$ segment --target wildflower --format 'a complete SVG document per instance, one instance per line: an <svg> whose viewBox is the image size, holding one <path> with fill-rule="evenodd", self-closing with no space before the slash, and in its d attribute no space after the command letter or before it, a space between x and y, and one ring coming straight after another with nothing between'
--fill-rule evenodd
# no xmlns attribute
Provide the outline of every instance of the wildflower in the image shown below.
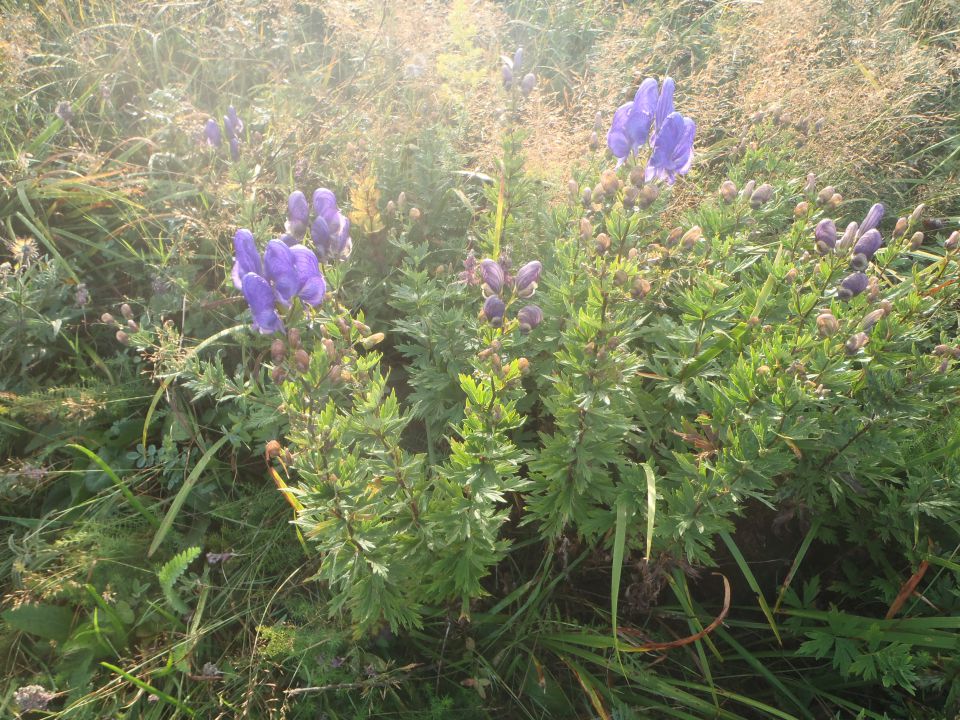
<svg viewBox="0 0 960 720"><path fill-rule="evenodd" d="M302 191L297 190L290 194L288 201L288 217L285 227L288 233L298 240L302 240L306 232L309 222L309 206L306 198Z"/></svg>
<svg viewBox="0 0 960 720"><path fill-rule="evenodd" d="M503 85L505 89L509 89L512 85L513 79L513 73L508 64L504 64L501 69Z"/></svg>
<svg viewBox="0 0 960 720"><path fill-rule="evenodd" d="M520 332L525 334L540 324L543 319L543 312L539 306L532 304L523 307L517 313L517 319L519 323Z"/></svg>
<svg viewBox="0 0 960 720"><path fill-rule="evenodd" d="M611 127L607 135L607 144L613 155L618 158L620 165L630 154L635 152L646 143L658 107L657 82L654 78L646 78L640 85L633 100L620 106L615 113Z"/></svg>
<svg viewBox="0 0 960 720"><path fill-rule="evenodd" d="M719 193L724 203L731 204L737 196L737 188L734 182L728 179L723 181L719 189Z"/></svg>
<svg viewBox="0 0 960 720"><path fill-rule="evenodd" d="M666 180L668 184L674 184L677 175L684 175L691 169L693 154L693 143L696 130L696 125L692 120L674 112L667 116L662 126L658 128L652 154L649 160L644 178L648 182L655 179Z"/></svg>
<svg viewBox="0 0 960 720"><path fill-rule="evenodd" d="M318 289L321 301L325 289L319 269L319 263L315 255L304 246L295 246L301 249L297 251L278 240L270 240L267 245L264 255L265 276L273 285L277 298L285 305L289 306L306 282L319 277L321 287L312 287L310 300L314 300Z"/></svg>
<svg viewBox="0 0 960 720"><path fill-rule="evenodd" d="M921 247L924 241L925 237L923 232L918 231L913 234L911 238L910 245L912 249L917 249Z"/></svg>
<svg viewBox="0 0 960 720"><path fill-rule="evenodd" d="M837 292L837 297L841 300L849 300L865 291L869 283L867 276L861 272L854 272L846 277L842 282Z"/></svg>
<svg viewBox="0 0 960 720"><path fill-rule="evenodd" d="M244 129L244 125L241 119L240 119L234 106L230 105L223 119L224 127L229 138L238 138Z"/></svg>
<svg viewBox="0 0 960 720"><path fill-rule="evenodd" d="M846 341L845 346L846 352L851 355L853 355L868 344L870 338L863 332L859 332L852 336Z"/></svg>
<svg viewBox="0 0 960 720"><path fill-rule="evenodd" d="M750 196L750 203L753 208L757 209L771 199L773 194L773 188L770 184L764 183L757 188Z"/></svg>
<svg viewBox="0 0 960 720"><path fill-rule="evenodd" d="M223 142L222 135L219 125L213 118L209 118L206 123L204 129L204 134L208 145L215 148L221 147Z"/></svg>
<svg viewBox="0 0 960 720"><path fill-rule="evenodd" d="M512 64L512 69L514 73L519 73L523 66L524 51L521 45L516 50L513 57Z"/></svg>
<svg viewBox="0 0 960 720"><path fill-rule="evenodd" d="M30 238L16 238L5 243L14 260L17 265L27 265L38 257L39 251L36 242Z"/></svg>
<svg viewBox="0 0 960 720"><path fill-rule="evenodd" d="M289 249L293 256L299 287L297 294L304 302L315 307L322 303L326 290L325 280L320 270L318 258L315 253L304 245L295 245Z"/></svg>
<svg viewBox="0 0 960 720"><path fill-rule="evenodd" d="M234 239L235 259L231 275L234 286L238 289L242 289L242 279L248 273L263 274L262 261L252 233L246 229L241 229L236 232Z"/></svg>
<svg viewBox="0 0 960 720"><path fill-rule="evenodd" d="M818 332L822 338L831 337L839 331L839 323L833 314L828 309L817 316L816 321Z"/></svg>
<svg viewBox="0 0 960 720"><path fill-rule="evenodd" d="M874 228L863 234L856 243L853 248L853 254L850 264L853 269L858 270L863 270L866 268L876 252L882 245L882 238L878 230Z"/></svg>
<svg viewBox="0 0 960 720"><path fill-rule="evenodd" d="M846 251L853 245L854 241L857 236L859 228L857 222L850 222L847 226L842 236L838 242L836 249L839 251Z"/></svg>
<svg viewBox="0 0 960 720"><path fill-rule="evenodd" d="M505 304L502 299L495 295L491 295L484 303L482 313L491 325L497 327L501 325L505 311Z"/></svg>
<svg viewBox="0 0 960 720"><path fill-rule="evenodd" d="M870 208L863 221L860 225L857 234L858 239L869 231L878 227L885 213L885 206L881 203L876 203Z"/></svg>
<svg viewBox="0 0 960 720"><path fill-rule="evenodd" d="M833 186L827 186L820 191L817 196L817 202L821 205L825 205L829 203L836 191Z"/></svg>
<svg viewBox="0 0 960 720"><path fill-rule="evenodd" d="M352 242L349 235L350 227L350 220L338 210L335 194L327 188L319 188L314 192L312 200L316 218L311 228L311 238L320 258L324 260L348 257L352 249Z"/></svg>
<svg viewBox="0 0 960 720"><path fill-rule="evenodd" d="M493 295L497 295L501 292L505 278L503 270L499 263L491 259L485 259L480 262L480 270L484 285L484 290Z"/></svg>
<svg viewBox="0 0 960 720"><path fill-rule="evenodd" d="M14 700L19 709L20 713L25 714L37 710L44 711L56 695L39 685L31 685L18 688L14 694Z"/></svg>
<svg viewBox="0 0 960 720"><path fill-rule="evenodd" d="M516 274L514 281L516 291L520 297L530 297L536 289L542 270L542 265L538 260L533 260L524 265Z"/></svg>
<svg viewBox="0 0 960 720"><path fill-rule="evenodd" d="M520 89L523 96L526 97L530 94L536 85L537 79L535 74L531 72L524 75L520 83Z"/></svg>
<svg viewBox="0 0 960 720"><path fill-rule="evenodd" d="M814 232L816 241L815 245L817 252L821 255L825 255L835 248L837 237L837 231L834 221L829 219L823 219L817 225Z"/></svg>

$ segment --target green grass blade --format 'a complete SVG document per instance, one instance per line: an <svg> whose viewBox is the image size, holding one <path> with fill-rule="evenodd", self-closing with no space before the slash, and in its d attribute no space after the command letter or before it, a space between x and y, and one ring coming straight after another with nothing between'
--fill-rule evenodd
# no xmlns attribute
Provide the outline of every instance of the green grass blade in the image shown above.
<svg viewBox="0 0 960 720"><path fill-rule="evenodd" d="M143 505L121 479L116 474L103 459L87 448L78 444L69 444L66 446L75 449L82 453L99 466L126 498L133 508L147 520L150 524L156 528L160 527L160 523L156 516L147 507Z"/></svg>
<svg viewBox="0 0 960 720"><path fill-rule="evenodd" d="M778 643L782 646L782 640L776 623L772 613L765 599L757 581L744 557L731 536L728 531L721 531L719 535L731 553L750 587L756 595L760 607L770 626L773 631Z"/></svg>

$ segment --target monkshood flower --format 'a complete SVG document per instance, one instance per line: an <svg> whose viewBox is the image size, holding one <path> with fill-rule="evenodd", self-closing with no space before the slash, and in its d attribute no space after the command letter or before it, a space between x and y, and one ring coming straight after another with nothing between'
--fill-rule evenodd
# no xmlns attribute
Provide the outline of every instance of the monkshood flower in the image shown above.
<svg viewBox="0 0 960 720"><path fill-rule="evenodd" d="M853 269L862 271L868 266L875 253L879 250L883 243L882 238L878 230L874 228L864 233L859 239L854 246L850 264Z"/></svg>
<svg viewBox="0 0 960 720"><path fill-rule="evenodd" d="M504 272L500 264L491 259L485 259L480 262L480 271L483 282L484 295L499 295L503 287L505 277Z"/></svg>
<svg viewBox="0 0 960 720"><path fill-rule="evenodd" d="M661 128L665 126L666 120L674 111L674 103L673 99L675 90L675 81L670 77L666 77L663 82L657 102L655 118L656 125L655 132L659 133Z"/></svg>
<svg viewBox="0 0 960 720"><path fill-rule="evenodd" d="M618 165L623 163L632 153L636 153L647 141L658 108L657 81L653 78L646 78L640 85L633 100L622 105L616 110L611 127L607 135L607 144L613 155L618 158Z"/></svg>
<svg viewBox="0 0 960 720"><path fill-rule="evenodd" d="M352 242L349 234L350 230L350 220L338 210L335 194L327 188L318 188L313 195L313 206L316 216L311 228L311 237L318 254L323 261L348 258L352 250Z"/></svg>
<svg viewBox="0 0 960 720"><path fill-rule="evenodd" d="M866 275L861 272L854 272L846 277L841 283L836 296L841 300L848 300L864 292L868 288L869 281Z"/></svg>
<svg viewBox="0 0 960 720"><path fill-rule="evenodd" d="M224 124L224 128L228 137L238 138L243 130L244 126L243 122L239 117L237 111L233 105L228 107L227 114L223 117Z"/></svg>
<svg viewBox="0 0 960 720"><path fill-rule="evenodd" d="M857 237L860 238L869 231L878 227L885 213L885 206L880 203L875 203L870 209L859 227Z"/></svg>
<svg viewBox="0 0 960 720"><path fill-rule="evenodd" d="M253 317L253 328L262 334L269 334L284 331L284 325L276 310L275 303L274 291L269 282L261 276L254 273L247 273L242 280L242 290Z"/></svg>
<svg viewBox="0 0 960 720"><path fill-rule="evenodd" d="M540 324L543 320L543 313L540 307L534 304L522 307L517 313L517 319L519 323L520 332L525 334Z"/></svg>
<svg viewBox="0 0 960 720"><path fill-rule="evenodd" d="M204 129L204 133L207 144L212 147L217 148L221 147L223 142L222 135L220 128L216 121L212 118L209 118L206 123Z"/></svg>
<svg viewBox="0 0 960 720"><path fill-rule="evenodd" d="M502 323L506 307L504 301L496 295L492 295L486 299L483 308L483 314L491 325L498 328Z"/></svg>
<svg viewBox="0 0 960 720"><path fill-rule="evenodd" d="M245 275L252 273L259 275L263 275L262 259L256 247L256 243L253 234L247 229L239 229L234 236L235 260L231 274L234 286L238 289L242 289L242 280Z"/></svg>
<svg viewBox="0 0 960 720"><path fill-rule="evenodd" d="M697 125L691 119L682 117L679 113L673 112L667 116L662 126L657 131L652 152L645 171L645 181L663 180L672 185L675 181L677 175L683 175L690 171L693 157L693 144Z"/></svg>
<svg viewBox="0 0 960 720"><path fill-rule="evenodd" d="M514 54L513 59L512 69L515 74L519 73L523 66L524 51L521 45L516 50Z"/></svg>
<svg viewBox="0 0 960 720"><path fill-rule="evenodd" d="M830 219L823 219L817 225L814 232L816 250L821 255L826 255L836 247L837 235L837 230L834 221Z"/></svg>
<svg viewBox="0 0 960 720"><path fill-rule="evenodd" d="M291 193L288 199L288 218L285 225L285 230L297 240L302 240L309 225L309 205L304 193L298 190Z"/></svg>
<svg viewBox="0 0 960 720"><path fill-rule="evenodd" d="M520 268L514 279L514 285L516 294L520 297L525 298L531 297L534 293L536 289L542 269L542 265L539 261L535 260L529 262Z"/></svg>
<svg viewBox="0 0 960 720"><path fill-rule="evenodd" d="M504 64L501 69L502 77L503 84L505 89L509 89L511 87L513 80L513 72L508 64Z"/></svg>
<svg viewBox="0 0 960 720"><path fill-rule="evenodd" d="M526 98L530 94L536 85L537 79L535 73L529 72L522 79L520 85L521 94Z"/></svg>

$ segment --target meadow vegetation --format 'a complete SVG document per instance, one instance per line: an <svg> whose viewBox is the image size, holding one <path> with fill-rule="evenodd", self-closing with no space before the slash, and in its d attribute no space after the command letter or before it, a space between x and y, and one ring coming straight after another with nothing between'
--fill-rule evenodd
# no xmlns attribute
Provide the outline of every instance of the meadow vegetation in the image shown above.
<svg viewBox="0 0 960 720"><path fill-rule="evenodd" d="M929 0L732 1L466 0L404 2L8 0L0 8L0 547L0 716L42 718L724 718L953 720L960 709L960 5ZM650 117L607 143L616 109L653 87ZM654 106L668 76L676 81L674 130ZM686 158L684 118L697 125L690 168Z"/></svg>

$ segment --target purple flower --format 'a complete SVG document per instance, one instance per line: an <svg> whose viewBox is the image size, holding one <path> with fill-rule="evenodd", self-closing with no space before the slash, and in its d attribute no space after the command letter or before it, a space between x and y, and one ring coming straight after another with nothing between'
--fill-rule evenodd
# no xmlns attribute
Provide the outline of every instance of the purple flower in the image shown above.
<svg viewBox="0 0 960 720"><path fill-rule="evenodd" d="M283 304L289 306L301 285L293 252L286 244L278 240L271 240L267 244L264 254L265 277L273 284L276 291L277 297Z"/></svg>
<svg viewBox="0 0 960 720"><path fill-rule="evenodd" d="M522 79L520 85L521 92L524 97L527 97L536 85L537 79L535 73L529 72Z"/></svg>
<svg viewBox="0 0 960 720"><path fill-rule="evenodd" d="M311 228L311 236L318 253L323 260L348 257L352 249L352 242L349 235L350 229L350 220L338 210L335 194L327 188L318 188L314 193L312 198L313 206L317 216Z"/></svg>
<svg viewBox="0 0 960 720"><path fill-rule="evenodd" d="M691 169L693 154L693 143L697 125L690 119L682 117L679 113L673 112L666 117L662 127L658 128L652 152L645 173L645 181L663 180L672 185L675 181L677 175L684 175Z"/></svg>
<svg viewBox="0 0 960 720"><path fill-rule="evenodd" d="M647 77L640 85L633 100L620 106L615 113L612 125L607 135L607 143L613 155L622 163L632 152L636 152L646 143L657 107L657 80Z"/></svg>
<svg viewBox="0 0 960 720"><path fill-rule="evenodd" d="M513 80L513 73L510 67L506 64L504 64L501 70L502 76L502 80L504 88L508 89L511 87Z"/></svg>
<svg viewBox="0 0 960 720"><path fill-rule="evenodd" d="M219 126L213 118L209 118L206 123L204 129L204 134L208 145L212 147L218 148L222 146L222 134Z"/></svg>
<svg viewBox="0 0 960 720"><path fill-rule="evenodd" d="M254 237L248 229L239 229L236 233L234 238L235 262L231 274L234 286L238 289L242 289L242 279L248 273L263 274L261 257L257 249Z"/></svg>
<svg viewBox="0 0 960 720"><path fill-rule="evenodd" d="M517 319L519 323L519 328L522 333L527 333L531 330L539 325L543 320L543 312L539 306L533 304L522 307L517 313Z"/></svg>
<svg viewBox="0 0 960 720"><path fill-rule="evenodd" d="M854 246L853 253L850 264L856 270L863 270L866 268L876 252L883 244L882 238L878 230L874 228L862 234Z"/></svg>
<svg viewBox="0 0 960 720"><path fill-rule="evenodd" d="M530 297L536 289L542 269L542 264L538 261L534 260L529 262L519 269L515 277L514 282L515 288L518 294L522 297Z"/></svg>
<svg viewBox="0 0 960 720"><path fill-rule="evenodd" d="M495 295L486 298L483 308L483 313L489 323L495 327L501 326L505 310L505 302Z"/></svg>
<svg viewBox="0 0 960 720"><path fill-rule="evenodd" d="M234 106L230 105L226 114L223 119L224 121L224 127L228 137L235 138L239 138L241 132L243 131L244 125L240 119Z"/></svg>
<svg viewBox="0 0 960 720"><path fill-rule="evenodd" d="M854 272L846 277L842 282L837 292L837 297L841 300L848 300L864 292L868 286L868 278L863 272Z"/></svg>
<svg viewBox="0 0 960 720"><path fill-rule="evenodd" d="M298 190L291 193L288 199L288 219L285 226L287 232L299 240L303 238L309 223L309 205L303 192Z"/></svg>
<svg viewBox="0 0 960 720"><path fill-rule="evenodd" d="M231 157L234 162L238 161L240 156L239 139L236 137L230 137L229 144L230 149Z"/></svg>
<svg viewBox="0 0 960 720"><path fill-rule="evenodd" d="M656 125L655 132L659 133L661 129L666 123L667 118L674 112L674 104L673 99L675 88L675 81L670 77L666 77L663 81L656 107Z"/></svg>
<svg viewBox="0 0 960 720"><path fill-rule="evenodd" d="M293 257L299 288L296 294L306 303L315 307L322 303L326 290L325 280L320 270L318 258L314 252L303 245L295 245L289 249Z"/></svg>
<svg viewBox="0 0 960 720"><path fill-rule="evenodd" d="M491 259L483 259L480 264L481 275L484 282L491 293L495 295L500 294L504 281L504 273L499 263Z"/></svg>
<svg viewBox="0 0 960 720"><path fill-rule="evenodd" d="M338 211L337 203L335 194L330 190L326 188L319 188L314 191L312 198L312 202L315 213L326 220L328 224L332 223Z"/></svg>
<svg viewBox="0 0 960 720"><path fill-rule="evenodd" d="M857 236L859 238L863 236L869 231L878 227L885 213L885 206L880 203L876 203L871 207L860 226Z"/></svg>
<svg viewBox="0 0 960 720"><path fill-rule="evenodd" d="M250 271L242 278L242 289L253 316L253 327L262 334L267 334L284 331L283 323L276 311L274 291L269 282L261 276Z"/></svg>
<svg viewBox="0 0 960 720"><path fill-rule="evenodd" d="M512 69L514 73L519 73L519 72L523 65L523 60L524 54L522 46L517 48L513 57L513 64Z"/></svg>
<svg viewBox="0 0 960 720"><path fill-rule="evenodd" d="M835 248L837 239L837 230L834 221L830 219L823 219L817 225L814 232L817 252L821 255L825 255Z"/></svg>

